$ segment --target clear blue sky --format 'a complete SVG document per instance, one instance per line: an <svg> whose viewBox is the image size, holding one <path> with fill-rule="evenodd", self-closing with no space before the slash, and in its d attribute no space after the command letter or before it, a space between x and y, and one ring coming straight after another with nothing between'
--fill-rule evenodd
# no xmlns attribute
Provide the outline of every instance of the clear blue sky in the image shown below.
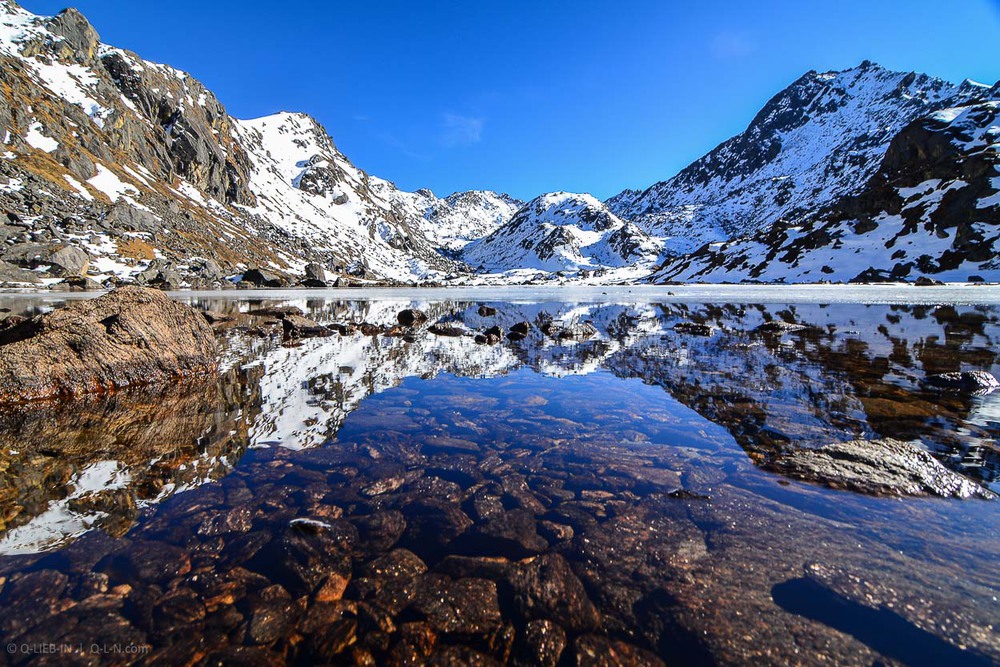
<svg viewBox="0 0 1000 667"><path fill-rule="evenodd" d="M246 119L282 110L307 112L322 121L340 148L360 167L410 190L427 186L440 195L472 188L495 189L526 199L553 190L589 191L603 199L627 187L644 187L668 177L744 127L770 97L806 71L850 68L867 58L894 69L922 71L957 82L967 77L991 84L1000 78L1000 2L996 0L929 1L919 0L777 0L766 2L565 1L561 2L388 0L383 2L183 0L160 3L127 0L76 0L75 6L91 19L104 41L190 72L215 92L232 115ZM55 14L68 0L23 0L22 5L37 14Z"/></svg>

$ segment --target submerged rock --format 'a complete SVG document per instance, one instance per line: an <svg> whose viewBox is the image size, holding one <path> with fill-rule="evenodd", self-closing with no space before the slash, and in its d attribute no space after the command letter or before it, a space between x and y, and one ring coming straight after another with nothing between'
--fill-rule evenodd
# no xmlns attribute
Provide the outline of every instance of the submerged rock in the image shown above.
<svg viewBox="0 0 1000 667"><path fill-rule="evenodd" d="M23 322L0 333L0 404L109 391L128 386L158 384L186 377L214 373L217 369L215 336L205 318L192 308L174 301L159 291L135 287L122 287L96 299L78 302Z"/></svg>
<svg viewBox="0 0 1000 667"><path fill-rule="evenodd" d="M889 438L877 440L858 440L828 445L817 449L802 449L779 457L765 467L797 479L874 495L935 495L945 497L993 499L995 494L945 467L928 453L906 442Z"/></svg>

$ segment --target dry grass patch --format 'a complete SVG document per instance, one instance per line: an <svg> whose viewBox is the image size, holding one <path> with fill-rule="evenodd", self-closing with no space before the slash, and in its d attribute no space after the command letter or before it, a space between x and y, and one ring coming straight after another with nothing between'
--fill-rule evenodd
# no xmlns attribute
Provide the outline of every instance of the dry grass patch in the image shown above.
<svg viewBox="0 0 1000 667"><path fill-rule="evenodd" d="M117 251L123 257L135 260L151 260L155 259L155 251L154 247L142 239L135 237L117 241Z"/></svg>

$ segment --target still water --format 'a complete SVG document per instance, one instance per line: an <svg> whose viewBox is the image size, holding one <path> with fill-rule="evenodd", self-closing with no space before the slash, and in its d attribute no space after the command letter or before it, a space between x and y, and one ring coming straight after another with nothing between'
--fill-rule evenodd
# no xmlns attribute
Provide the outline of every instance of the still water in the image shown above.
<svg viewBox="0 0 1000 667"><path fill-rule="evenodd" d="M659 664L994 664L1000 661L1000 506L995 500L873 495L819 475L807 483L774 463L794 453L848 441L892 438L934 458L940 470L985 495L1000 490L1000 396L932 392L921 383L930 374L968 370L999 372L1000 291L990 288L677 288L665 289L338 292L176 294L179 299L233 319L216 325L223 362L219 380L6 410L0 419L0 633L10 664ZM321 323L347 326L342 335L284 342L272 316L245 313L289 306ZM0 306L22 315L49 309L66 297L0 295ZM477 345L471 333L531 322L525 339ZM424 310L428 323L385 335L405 307ZM436 322L471 334L445 337L427 331ZM581 335L560 337L548 322Z"/></svg>

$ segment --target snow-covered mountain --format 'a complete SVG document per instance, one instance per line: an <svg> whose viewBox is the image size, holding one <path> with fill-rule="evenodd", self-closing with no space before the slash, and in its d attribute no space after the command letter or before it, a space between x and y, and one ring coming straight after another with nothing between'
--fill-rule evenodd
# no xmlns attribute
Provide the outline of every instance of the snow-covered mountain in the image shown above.
<svg viewBox="0 0 1000 667"><path fill-rule="evenodd" d="M426 236L440 247L452 250L459 250L474 240L487 236L506 223L524 206L524 202L513 198L506 194L489 191L475 190L455 193L443 199L438 199L424 212L424 217L430 224L424 225L423 230Z"/></svg>
<svg viewBox="0 0 1000 667"><path fill-rule="evenodd" d="M540 196L523 206L506 224L487 236L468 245L461 255L462 259L478 272L501 273L526 269L551 272L588 272L625 267L648 268L660 255L660 243L631 223L622 220L609 211L605 205L591 195L557 192Z"/></svg>
<svg viewBox="0 0 1000 667"><path fill-rule="evenodd" d="M910 123L941 109L984 99L990 88L967 81L959 86L924 74L893 72L866 61L857 67L837 72L807 73L769 101L741 134L729 139L670 179L655 184L644 191L626 190L606 202L616 215L633 221L649 233L668 237L667 248L674 254L688 253L707 243L752 236L782 220L795 223L843 197L857 193L875 173L893 138Z"/></svg>
<svg viewBox="0 0 1000 667"><path fill-rule="evenodd" d="M188 74L101 43L96 31L77 10L67 10L52 18L35 16L8 0L0 0L0 140L0 205L8 215L0 230L0 282L55 282L67 275L85 274L98 281L169 270L186 284L209 285L253 267L301 277L305 264L316 261L328 271L367 278L409 281L440 278L459 267L438 250L459 247L473 235L487 233L507 219L518 202L490 192L458 193L445 200L397 190L390 182L368 176L341 153L323 127L305 114L283 113L248 121L233 119L212 93ZM66 267L52 258L67 246L77 261Z"/></svg>
<svg viewBox="0 0 1000 667"><path fill-rule="evenodd" d="M587 194L551 193L525 204L504 194L475 189L441 198L426 189L409 192L359 169L339 150L325 129L307 114L281 113L252 120L233 119L214 95L190 75L105 44L79 11L67 10L52 18L35 16L8 0L0 0L0 205L0 285L43 285L86 278L107 285L129 280L169 288L222 286L254 273L259 284L311 282L341 278L409 283L509 283L546 278L604 283L676 280L733 281L786 281L912 279L924 273L948 280L1000 280L996 251L1000 182L996 157L998 88L970 82L954 84L922 74L893 72L869 62L841 72L808 73L770 100L746 129L672 177L645 190L626 190L603 204Z"/></svg>
<svg viewBox="0 0 1000 667"><path fill-rule="evenodd" d="M877 281L913 279L925 274L946 281L1000 280L1000 260L996 259L1000 234L1000 101L988 101L941 110L913 122L893 138L876 173L857 193L845 196L797 222L779 222L756 237L706 245L695 252L667 263L655 279L726 281L750 280L800 282L821 281ZM1000 88L994 87L987 95L1000 100Z"/></svg>

